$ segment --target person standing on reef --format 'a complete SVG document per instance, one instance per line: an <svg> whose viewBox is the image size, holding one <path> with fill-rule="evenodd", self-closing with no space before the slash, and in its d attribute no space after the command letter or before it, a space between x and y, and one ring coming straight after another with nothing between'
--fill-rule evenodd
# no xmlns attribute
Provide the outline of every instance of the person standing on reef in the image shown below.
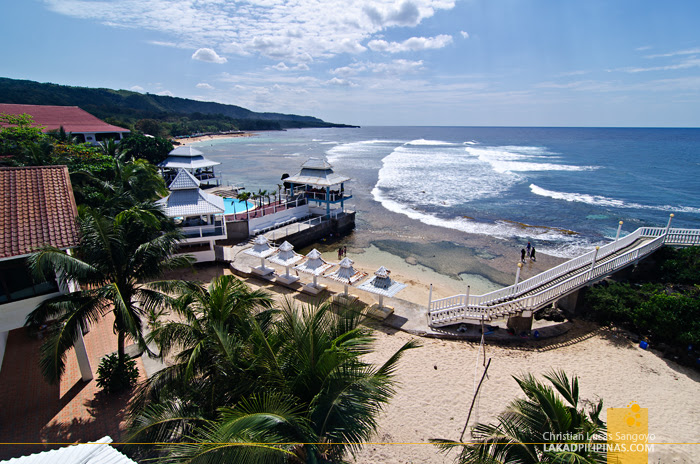
<svg viewBox="0 0 700 464"><path fill-rule="evenodd" d="M526 251L523 247L523 249L521 249L521 262L525 262Z"/></svg>
<svg viewBox="0 0 700 464"><path fill-rule="evenodd" d="M536 261L535 254L535 247L533 246L531 250L530 258L532 261Z"/></svg>
<svg viewBox="0 0 700 464"><path fill-rule="evenodd" d="M531 255L531 243L529 242L528 241L526 249L527 251L527 256L530 257Z"/></svg>
<svg viewBox="0 0 700 464"><path fill-rule="evenodd" d="M342 247L339 247L338 252L338 259L341 259L342 258L342 254L343 250Z"/></svg>

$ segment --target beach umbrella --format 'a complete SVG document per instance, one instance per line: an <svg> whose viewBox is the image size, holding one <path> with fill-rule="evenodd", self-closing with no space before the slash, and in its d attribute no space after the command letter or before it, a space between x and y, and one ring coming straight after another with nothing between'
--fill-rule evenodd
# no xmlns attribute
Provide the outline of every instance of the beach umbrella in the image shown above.
<svg viewBox="0 0 700 464"><path fill-rule="evenodd" d="M401 283L391 279L390 276L390 271L383 266L382 266L373 274L375 275L358 286L358 289L373 293L379 295L379 308L383 308L383 297L393 297L400 291L406 287L406 284Z"/></svg>
<svg viewBox="0 0 700 464"><path fill-rule="evenodd" d="M330 274L326 274L325 277L344 283L344 295L348 297L348 286L368 275L366 273L355 270L353 266L354 262L350 259L346 257L339 264L339 268L334 272Z"/></svg>
<svg viewBox="0 0 700 464"><path fill-rule="evenodd" d="M279 276L277 279L287 284L294 282L299 279L297 276L293 276L289 274L290 266L304 259L304 256L293 251L294 246L285 240L278 249L277 253L268 259L270 262L284 266L285 266L286 272L284 276Z"/></svg>
<svg viewBox="0 0 700 464"><path fill-rule="evenodd" d="M311 274L313 275L313 283L308 286L318 290L317 277L332 268L335 264L329 263L322 259L322 254L316 249L312 249L306 256L306 260L295 267L295 269L304 273Z"/></svg>
<svg viewBox="0 0 700 464"><path fill-rule="evenodd" d="M264 235L258 235L254 240L252 248L244 250L246 254L261 258L261 265L257 268L253 268L253 272L257 273L261 275L266 275L275 271L273 269L265 267L265 259L275 253L278 250L270 245L267 239Z"/></svg>

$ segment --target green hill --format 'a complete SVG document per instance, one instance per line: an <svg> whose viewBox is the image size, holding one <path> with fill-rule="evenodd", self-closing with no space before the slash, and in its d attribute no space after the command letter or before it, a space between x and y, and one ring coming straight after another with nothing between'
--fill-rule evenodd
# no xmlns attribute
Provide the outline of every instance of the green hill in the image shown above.
<svg viewBox="0 0 700 464"><path fill-rule="evenodd" d="M134 129L139 127L139 121L154 120L160 124L162 135L184 135L193 133L236 129L245 130L255 130L318 127L353 127L348 125L329 123L315 117L276 113L259 113L234 105L206 102L182 98L141 93L125 90L118 90L69 86L6 78L0 78L0 103L77 106L108 122Z"/></svg>

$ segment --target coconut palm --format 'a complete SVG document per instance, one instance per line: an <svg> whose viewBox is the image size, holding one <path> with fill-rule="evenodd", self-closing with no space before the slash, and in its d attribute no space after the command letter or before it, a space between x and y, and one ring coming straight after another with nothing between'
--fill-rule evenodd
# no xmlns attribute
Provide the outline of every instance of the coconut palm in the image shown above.
<svg viewBox="0 0 700 464"><path fill-rule="evenodd" d="M334 313L328 302L299 309L288 303L278 312L260 304L263 300L251 298L257 304L241 309L224 307L249 301L249 297L222 297L226 295L252 295L243 290L244 285L231 276L215 279L206 293L194 287L178 299L177 310L184 318L182 322L167 324L152 337L167 355L178 345L183 350L175 356L175 364L152 379L139 392L130 429L132 441L170 443L161 449L163 462L232 462L235 452L251 453L247 463L259 458L274 462L306 462L339 461L348 451L353 452L375 431L377 415L395 392L393 374L402 352L417 345L410 341L381 366L373 366L360 358L370 351L373 340L370 330L360 325L362 314L347 308ZM224 448L216 443L238 444Z"/></svg>
<svg viewBox="0 0 700 464"><path fill-rule="evenodd" d="M546 385L529 374L515 378L526 397L513 400L497 418L497 424L479 423L472 428L473 443L465 445L447 440L433 440L443 452L458 448L456 462L461 464L506 463L520 464L535 463L606 463L607 459L604 448L584 447L573 451L544 446L548 443L605 443L606 427L599 417L603 407L602 400L590 405L587 412L579 396L578 378L574 377L570 380L564 371L554 371L544 376L553 386Z"/></svg>
<svg viewBox="0 0 700 464"><path fill-rule="evenodd" d="M239 192L237 196L238 200L245 202L246 202L251 198L252 194L251 192ZM249 218L249 210L247 206L246 207L246 216L248 220Z"/></svg>
<svg viewBox="0 0 700 464"><path fill-rule="evenodd" d="M29 266L36 277L44 279L54 274L63 288L71 288L71 292L43 302L27 317L26 324L38 326L56 318L56 330L47 337L42 347L40 363L44 375L50 383L58 383L64 371L67 352L74 344L82 327L97 324L105 314L111 312L114 316L114 330L117 335L117 349L120 366L126 361L125 342L128 337L145 347L142 336L142 318L153 309L168 302L168 297L160 290L167 290L177 284L170 282L139 283L158 277L164 269L189 265L190 258L173 257L180 235L172 229L163 233L162 229L169 221L162 211L153 204L144 204L122 212L113 218L104 216L94 209L82 208L79 220L80 243L72 255L54 247L44 247L29 257ZM74 289L77 283L81 289Z"/></svg>

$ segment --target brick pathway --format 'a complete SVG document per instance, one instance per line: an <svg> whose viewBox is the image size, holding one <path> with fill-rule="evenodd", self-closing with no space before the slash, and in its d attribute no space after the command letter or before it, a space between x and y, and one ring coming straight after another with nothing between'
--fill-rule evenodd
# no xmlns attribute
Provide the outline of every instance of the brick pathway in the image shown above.
<svg viewBox="0 0 700 464"><path fill-rule="evenodd" d="M118 396L101 394L94 379L88 382L82 381L74 351L68 353L66 370L60 385L50 385L42 378L38 362L41 340L29 337L25 329L18 329L10 332L0 376L0 446L0 460L42 451L56 446L44 445L48 443L71 443L95 440L108 435L116 442L120 441L125 421L125 408L131 396L129 391ZM113 319L110 315L105 318L84 337L94 375L101 357L116 350L116 337L112 331ZM137 363L141 374L140 381L144 378L142 361L138 358Z"/></svg>

